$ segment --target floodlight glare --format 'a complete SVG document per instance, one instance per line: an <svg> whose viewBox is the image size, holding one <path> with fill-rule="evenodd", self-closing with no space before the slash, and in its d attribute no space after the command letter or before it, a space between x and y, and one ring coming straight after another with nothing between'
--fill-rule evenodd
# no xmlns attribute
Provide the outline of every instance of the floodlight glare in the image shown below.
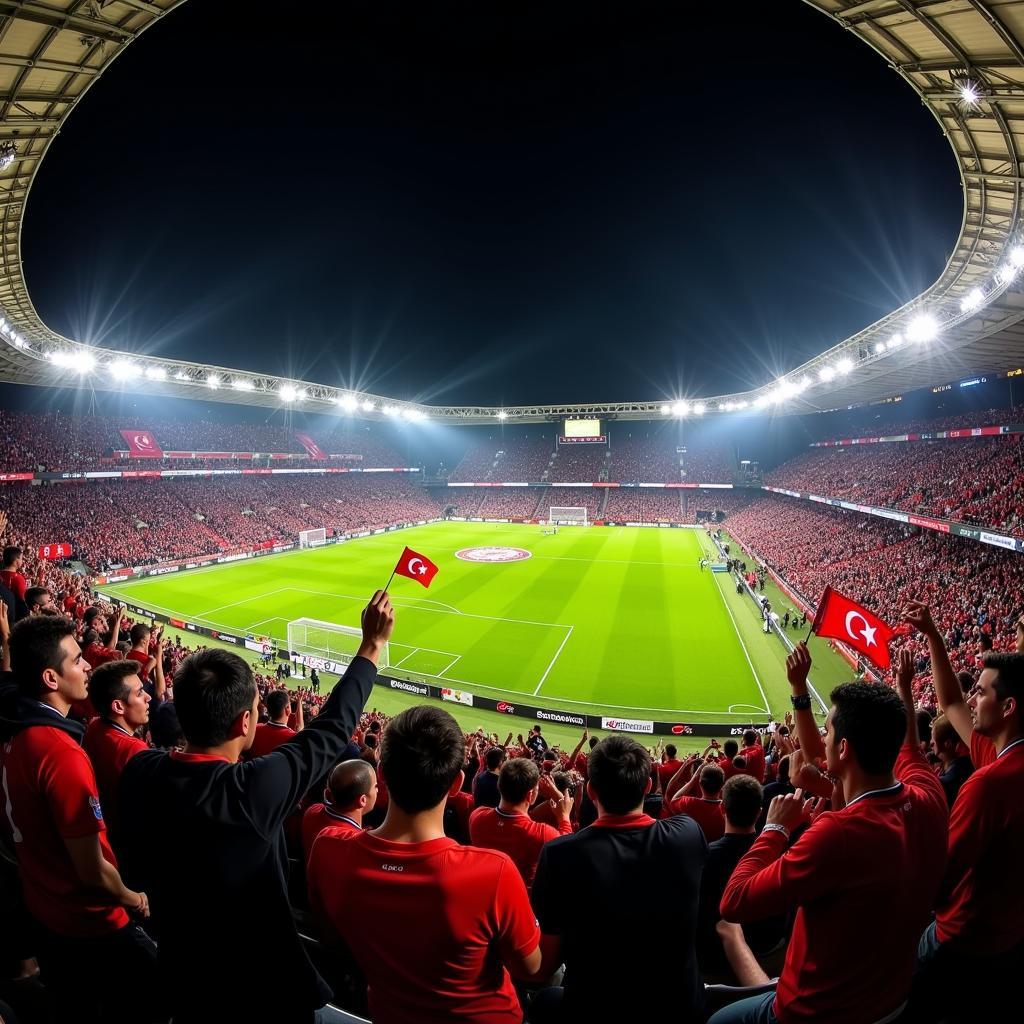
<svg viewBox="0 0 1024 1024"><path fill-rule="evenodd" d="M297 390L293 385L285 384L279 388L279 394L282 400L286 402L291 402L295 400L297 396Z"/></svg>
<svg viewBox="0 0 1024 1024"><path fill-rule="evenodd" d="M81 373L91 372L96 367L96 359L90 352L81 352L76 355L77 364L75 368Z"/></svg>
<svg viewBox="0 0 1024 1024"><path fill-rule="evenodd" d="M189 380L188 374L183 371L178 371L175 375L175 379L181 381L185 381Z"/></svg>
<svg viewBox="0 0 1024 1024"><path fill-rule="evenodd" d="M376 407L374 402L370 400L365 400L362 404L362 409L365 411L370 412L374 411Z"/></svg>
<svg viewBox="0 0 1024 1024"><path fill-rule="evenodd" d="M899 347L903 342L903 336L897 332L888 341L887 345L890 350Z"/></svg>
<svg viewBox="0 0 1024 1024"><path fill-rule="evenodd" d="M984 302L984 296L980 288L975 287L961 300L961 312L967 312L976 309Z"/></svg>
<svg viewBox="0 0 1024 1024"><path fill-rule="evenodd" d="M670 405L664 404L660 407L660 411L662 415L669 415L672 411ZM501 415L499 412L499 416Z"/></svg>
<svg viewBox="0 0 1024 1024"><path fill-rule="evenodd" d="M166 379L166 371L164 367L160 366L151 366L146 369L145 374L146 377L151 380L162 380Z"/></svg>
<svg viewBox="0 0 1024 1024"><path fill-rule="evenodd" d="M996 280L999 285L1006 285L1014 279L1018 270L1010 265L1002 265L996 272Z"/></svg>
<svg viewBox="0 0 1024 1024"><path fill-rule="evenodd" d="M700 416L704 415L706 410L706 406L702 403L696 403L693 407L693 411L695 415Z"/></svg>
<svg viewBox="0 0 1024 1024"><path fill-rule="evenodd" d="M211 389L217 389L220 387L221 383L220 377L214 374L211 374L206 377L206 384Z"/></svg>
<svg viewBox="0 0 1024 1024"><path fill-rule="evenodd" d="M1015 245L1010 251L1008 255L1009 262L1014 269L1019 269L1024 266L1024 246L1020 245Z"/></svg>
<svg viewBox="0 0 1024 1024"><path fill-rule="evenodd" d="M760 409L765 407L769 403L770 399L768 395L762 394L754 401L754 406Z"/></svg>
<svg viewBox="0 0 1024 1024"><path fill-rule="evenodd" d="M836 374L832 367L826 366L819 371L819 380L822 382L827 382L832 380Z"/></svg>
<svg viewBox="0 0 1024 1024"><path fill-rule="evenodd" d="M689 407L687 403L683 402L675 402L672 406L672 414L678 417L686 416L689 411Z"/></svg>
<svg viewBox="0 0 1024 1024"><path fill-rule="evenodd" d="M731 411L732 407L731 401L726 403L719 403L717 408L719 412Z"/></svg>
<svg viewBox="0 0 1024 1024"><path fill-rule="evenodd" d="M358 401L354 395L345 395L338 398L339 403L346 412L354 412L358 407Z"/></svg>
<svg viewBox="0 0 1024 1024"><path fill-rule="evenodd" d="M236 390L247 392L255 391L255 386L251 381L237 377L232 383L232 387Z"/></svg>
<svg viewBox="0 0 1024 1024"><path fill-rule="evenodd" d="M874 353L879 354L885 351L886 347L885 343L879 340L874 346Z"/></svg>
<svg viewBox="0 0 1024 1024"><path fill-rule="evenodd" d="M127 360L119 359L111 363L108 367L111 376L118 380L125 380L137 373L134 365Z"/></svg>
<svg viewBox="0 0 1024 1024"><path fill-rule="evenodd" d="M737 402L735 406L736 409L741 410L747 408L748 404L747 400L742 400Z"/></svg>
<svg viewBox="0 0 1024 1024"><path fill-rule="evenodd" d="M500 420L506 420L509 414L504 410L499 410L496 417Z"/></svg>
<svg viewBox="0 0 1024 1024"><path fill-rule="evenodd" d="M961 102L968 107L973 107L977 105L981 98L981 92L979 86L971 80L963 80L959 88Z"/></svg>
<svg viewBox="0 0 1024 1024"><path fill-rule="evenodd" d="M839 373L844 375L849 373L853 368L853 361L848 357L844 357L837 362L836 367Z"/></svg>
<svg viewBox="0 0 1024 1024"><path fill-rule="evenodd" d="M908 325L906 333L907 340L917 343L926 343L934 339L939 334L939 324L932 314L922 313L914 317Z"/></svg>
<svg viewBox="0 0 1024 1024"><path fill-rule="evenodd" d="M399 411L397 407L393 405L386 405L382 407L382 412L386 415L395 415Z"/></svg>

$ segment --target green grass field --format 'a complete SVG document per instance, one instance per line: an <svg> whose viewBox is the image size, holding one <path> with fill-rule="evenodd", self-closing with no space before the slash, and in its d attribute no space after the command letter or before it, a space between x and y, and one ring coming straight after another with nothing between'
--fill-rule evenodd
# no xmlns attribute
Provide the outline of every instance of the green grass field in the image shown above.
<svg viewBox="0 0 1024 1024"><path fill-rule="evenodd" d="M404 544L429 556L441 569L429 590L398 576L390 588L397 624L390 649L390 674L544 706L613 716L724 722L764 719L788 705L782 642L761 632L758 614L749 598L735 593L728 575L698 570L706 539L698 530L629 528L562 528L557 536L543 536L539 527L480 523L438 523L335 545L102 588L123 600L237 634L270 634L284 644L287 621L306 617L355 627L366 598L386 581ZM517 547L532 553L528 559L508 563L472 562L456 558L457 550L486 546ZM850 672L836 655L822 648L811 679L822 693Z"/></svg>

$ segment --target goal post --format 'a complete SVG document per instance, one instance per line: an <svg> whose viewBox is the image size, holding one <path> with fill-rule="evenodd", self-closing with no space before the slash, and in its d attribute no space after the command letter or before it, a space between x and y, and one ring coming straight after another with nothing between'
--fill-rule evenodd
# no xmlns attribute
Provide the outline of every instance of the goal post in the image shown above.
<svg viewBox="0 0 1024 1024"><path fill-rule="evenodd" d="M551 506L549 510L548 524L553 525L589 525L588 507L565 507Z"/></svg>
<svg viewBox="0 0 1024 1024"><path fill-rule="evenodd" d="M326 544L326 528L319 528L300 531L299 536L299 547L302 548L322 546Z"/></svg>
<svg viewBox="0 0 1024 1024"><path fill-rule="evenodd" d="M301 658L306 664L323 671L343 671L356 655L362 641L362 630L358 627L350 627L311 618L301 618L287 622L287 642L290 659ZM379 657L378 668L383 669L389 667L389 644L385 643Z"/></svg>

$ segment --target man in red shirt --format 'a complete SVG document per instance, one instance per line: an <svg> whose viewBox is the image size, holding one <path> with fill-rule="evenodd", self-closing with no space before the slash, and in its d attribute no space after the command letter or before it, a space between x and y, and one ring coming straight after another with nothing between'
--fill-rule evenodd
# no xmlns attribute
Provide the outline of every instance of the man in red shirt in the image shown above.
<svg viewBox="0 0 1024 1024"><path fill-rule="evenodd" d="M714 842L723 836L725 829L725 820L722 810L721 792L725 781L724 773L717 763L706 764L698 771L694 771L690 780L682 789L678 789L679 782L684 776L691 761L699 760L698 755L692 755L681 767L675 778L670 782L662 817L684 814L694 819L700 826L708 843Z"/></svg>
<svg viewBox="0 0 1024 1024"><path fill-rule="evenodd" d="M890 687L852 682L833 689L824 743L813 718L806 682L812 660L805 644L800 643L787 660L802 755L807 765L823 757L835 787L815 770L801 773L824 782L823 791L832 793L834 810L815 813L803 790L773 799L763 832L734 869L719 907L724 920L742 924L797 911L777 992L740 1001L715 1014L708 1024L812 1024L863 1024L894 1019L907 1000L914 967L916 941L928 917L942 876L947 815L944 791L921 752L913 703L913 661L908 650L900 651L897 673L899 696ZM790 834L804 823L811 826L789 847Z"/></svg>
<svg viewBox="0 0 1024 1024"><path fill-rule="evenodd" d="M0 567L0 581L11 590L20 601L24 602L27 589L27 580L21 569L23 558L22 548L15 546L9 546L3 549L2 569Z"/></svg>
<svg viewBox="0 0 1024 1024"><path fill-rule="evenodd" d="M351 759L339 763L332 771L323 794L323 802L314 804L307 808L303 815L301 829L303 851L307 862L315 840L325 829L360 831L363 826L363 816L373 810L377 795L377 782L375 769L362 759Z"/></svg>
<svg viewBox="0 0 1024 1024"><path fill-rule="evenodd" d="M521 1024L523 1015L509 972L528 978L540 968L539 931L522 878L509 857L498 851L463 847L443 834L445 798L462 787L465 737L452 715L438 707L416 706L394 717L383 734L381 765L391 796L382 827L370 832L322 834L314 844L307 871L310 905L326 936L341 936L368 979L371 1014L375 1024L421 1024L425 1021L457 1020L466 1024Z"/></svg>
<svg viewBox="0 0 1024 1024"><path fill-rule="evenodd" d="M975 690L966 702L927 604L910 602L903 614L928 640L936 696L943 714L969 749L975 771L962 784L950 813L947 870L936 909L936 917L921 939L913 1002L924 1013L939 1005L951 1020L973 1019L1001 1007L1018 971L1024 936L1024 894L1018 884L1007 884L1024 860L1024 654L987 652ZM977 985L979 971L993 983Z"/></svg>
<svg viewBox="0 0 1024 1024"><path fill-rule="evenodd" d="M724 742L722 748L723 754L718 758L718 763L722 770L726 781L734 776L743 772L745 768L739 767L735 764L735 760L739 753L739 746L736 741L731 739Z"/></svg>
<svg viewBox="0 0 1024 1024"><path fill-rule="evenodd" d="M83 636L83 656L93 669L108 662L122 659L122 653L115 648L119 639L123 608L117 606L106 645L101 641L106 624L102 614L98 613L90 619L87 614L86 619L88 625Z"/></svg>
<svg viewBox="0 0 1024 1024"><path fill-rule="evenodd" d="M667 744L664 750L665 758L658 767L661 785L661 789L663 793L671 780L680 767L682 763L677 756L677 747L673 744Z"/></svg>
<svg viewBox="0 0 1024 1024"><path fill-rule="evenodd" d="M136 731L149 721L150 696L146 693L134 661L122 660L102 665L91 674L88 683L89 698L98 716L87 725L83 746L93 764L111 844L116 851L119 846L119 817L117 787L124 765L139 751L148 749L146 742L136 735Z"/></svg>
<svg viewBox="0 0 1024 1024"><path fill-rule="evenodd" d="M288 726L292 697L286 689L272 691L266 698L266 704L269 721L258 725L255 731L255 736L251 747L243 756L243 760L251 760L269 753L298 733L304 726L302 699L297 699L296 726L294 730Z"/></svg>
<svg viewBox="0 0 1024 1024"><path fill-rule="evenodd" d="M48 990L57 999L56 1019L95 1022L161 1019L154 997L157 990L155 946L146 934L129 920L129 912L148 917L148 897L125 887L107 836L93 768L81 745L83 726L67 716L72 702L86 699L88 666L74 637L74 627L67 619L47 616L22 620L12 631L10 647L14 686L6 686L0 698L0 773L4 781L5 820L17 854L26 906L38 925L37 952ZM118 964L118 983L115 987L96 983L113 962Z"/></svg>
<svg viewBox="0 0 1024 1024"><path fill-rule="evenodd" d="M156 659L150 654L151 628L144 623L136 623L131 629L129 635L132 646L125 657L138 665L138 675L143 683L148 683L151 670L155 667Z"/></svg>
<svg viewBox="0 0 1024 1024"><path fill-rule="evenodd" d="M498 808L478 807L469 818L470 840L474 846L505 851L512 859L528 888L532 883L541 849L547 841L572 832L571 817L573 799L568 790L561 794L556 809L559 824L557 829L531 819L528 813L538 797L540 771L532 759L516 758L505 762L500 771L498 785L500 800Z"/></svg>
<svg viewBox="0 0 1024 1024"><path fill-rule="evenodd" d="M755 729L749 729L744 732L744 746L738 753L744 758L746 765L745 772L759 782L763 784L765 780L765 753L760 734Z"/></svg>

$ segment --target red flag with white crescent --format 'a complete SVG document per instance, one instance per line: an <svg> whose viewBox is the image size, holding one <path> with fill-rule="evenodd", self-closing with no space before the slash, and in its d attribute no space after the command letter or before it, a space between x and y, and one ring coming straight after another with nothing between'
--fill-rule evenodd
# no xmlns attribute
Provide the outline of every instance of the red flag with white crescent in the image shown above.
<svg viewBox="0 0 1024 1024"><path fill-rule="evenodd" d="M163 454L162 450L151 431L140 428L126 428L119 431L129 447L128 452L130 458L161 458Z"/></svg>
<svg viewBox="0 0 1024 1024"><path fill-rule="evenodd" d="M405 547L393 573L415 580L427 589L438 571L438 566L425 556L409 548Z"/></svg>
<svg viewBox="0 0 1024 1024"><path fill-rule="evenodd" d="M881 670L887 670L890 666L889 644L897 632L867 609L828 586L824 591L813 622L812 631L818 636L840 640L859 652Z"/></svg>

